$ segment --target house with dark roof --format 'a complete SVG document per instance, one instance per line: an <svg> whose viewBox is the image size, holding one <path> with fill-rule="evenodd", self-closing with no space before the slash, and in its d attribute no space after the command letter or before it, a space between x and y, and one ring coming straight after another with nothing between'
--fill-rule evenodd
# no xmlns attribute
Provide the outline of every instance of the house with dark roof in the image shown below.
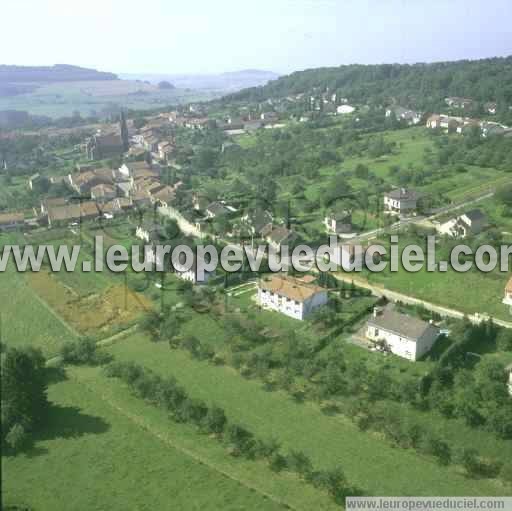
<svg viewBox="0 0 512 511"><path fill-rule="evenodd" d="M326 289L314 284L311 280L310 276L299 278L286 275L272 274L271 276L265 277L260 280L258 286L258 303L264 308L276 311L296 319L303 320L317 308L328 303L328 295Z"/></svg>
<svg viewBox="0 0 512 511"><path fill-rule="evenodd" d="M136 227L136 237L146 242L147 243L160 242L164 239L165 235L164 229L162 225L152 222L144 222Z"/></svg>
<svg viewBox="0 0 512 511"><path fill-rule="evenodd" d="M412 316L400 313L390 306L381 309L377 307L374 310L372 316L368 319L366 329L366 337L376 345L388 350L398 356L412 361L416 361L430 350L436 341L440 334L439 329L433 324Z"/></svg>
<svg viewBox="0 0 512 511"><path fill-rule="evenodd" d="M23 213L19 212L8 212L4 213L0 213L0 231L5 231L14 230L23 227L25 223L24 217Z"/></svg>
<svg viewBox="0 0 512 511"><path fill-rule="evenodd" d="M273 228L270 223L269 226L265 226L262 231L262 236L264 236L265 241L276 250L280 249L282 245L289 245L294 242L297 238L297 236L292 230L288 229L284 226L280 226ZM271 227L268 233L268 227Z"/></svg>
<svg viewBox="0 0 512 511"><path fill-rule="evenodd" d="M255 208L245 213L245 214L241 219L243 223L247 225L252 234L261 234L262 230L266 227L271 225L273 220L273 216L269 211L259 208Z"/></svg>
<svg viewBox="0 0 512 511"><path fill-rule="evenodd" d="M419 194L413 190L404 188L397 188L384 194L384 206L386 211L390 213L401 214L409 214L413 212L417 209L417 203L419 198Z"/></svg>
<svg viewBox="0 0 512 511"><path fill-rule="evenodd" d="M95 135L88 140L86 144L86 150L88 159L92 160L96 160L115 157L122 155L124 151L124 147L121 135L119 134L106 134L102 135Z"/></svg>
<svg viewBox="0 0 512 511"><path fill-rule="evenodd" d="M436 226L436 230L441 234L451 236L457 238L463 238L472 235L478 234L488 225L487 216L479 209L474 209L469 211L468 211L463 214L439 224Z"/></svg>
<svg viewBox="0 0 512 511"><path fill-rule="evenodd" d="M332 234L346 234L352 232L352 220L351 213L348 211L342 210L344 211L330 212L324 219L324 224L326 228L327 233Z"/></svg>

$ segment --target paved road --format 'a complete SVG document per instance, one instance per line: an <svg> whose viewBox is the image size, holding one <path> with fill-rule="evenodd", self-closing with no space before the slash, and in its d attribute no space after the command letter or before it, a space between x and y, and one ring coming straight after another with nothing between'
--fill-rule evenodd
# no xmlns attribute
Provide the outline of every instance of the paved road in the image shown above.
<svg viewBox="0 0 512 511"><path fill-rule="evenodd" d="M370 290L374 296L380 297L384 297L391 301L395 302L399 301L411 305L418 305L428 310L436 313L444 317L450 317L458 319L462 319L466 314L458 310L439 305L401 293L387 289L384 287L368 283L366 280L351 275L335 274L335 278L350 283L352 282L359 287ZM488 316L478 314L466 315L470 321L476 324L488 318ZM493 318L494 323L506 328L512 328L512 322L505 321Z"/></svg>

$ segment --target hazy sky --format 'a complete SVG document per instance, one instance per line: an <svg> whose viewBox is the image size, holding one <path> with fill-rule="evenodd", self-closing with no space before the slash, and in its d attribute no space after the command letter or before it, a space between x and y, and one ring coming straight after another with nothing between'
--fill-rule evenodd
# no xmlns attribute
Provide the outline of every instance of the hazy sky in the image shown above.
<svg viewBox="0 0 512 511"><path fill-rule="evenodd" d="M282 73L305 68L352 63L408 62L478 58L512 54L512 0L176 0L0 0L0 64L45 65L68 63L116 72L160 73L207 73L254 68L271 70Z"/></svg>

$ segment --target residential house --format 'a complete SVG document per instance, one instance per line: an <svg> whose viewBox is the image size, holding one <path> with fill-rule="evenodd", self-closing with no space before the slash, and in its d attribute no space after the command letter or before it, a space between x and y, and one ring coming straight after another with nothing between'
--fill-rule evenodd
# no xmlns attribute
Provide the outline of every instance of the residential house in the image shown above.
<svg viewBox="0 0 512 511"><path fill-rule="evenodd" d="M261 120L249 120L244 123L243 128L245 132L250 132L255 131L263 127L263 124Z"/></svg>
<svg viewBox="0 0 512 511"><path fill-rule="evenodd" d="M339 212L330 212L324 219L324 224L328 233L331 234L346 234L352 232L352 226L351 213L348 211L341 211Z"/></svg>
<svg viewBox="0 0 512 511"><path fill-rule="evenodd" d="M23 213L19 212L5 212L0 214L0 231L6 231L15 230L20 228L24 226L25 222Z"/></svg>
<svg viewBox="0 0 512 511"><path fill-rule="evenodd" d="M200 260L196 254L193 255L193 260L190 266L186 264L186 258L184 253L180 253L180 256L177 261L173 262L173 266L176 276L181 279L191 282L198 285L206 284L215 274L215 272L205 271L203 276L199 275L198 272L197 265Z"/></svg>
<svg viewBox="0 0 512 511"><path fill-rule="evenodd" d="M466 110L470 109L473 105L473 100L468 98L454 97L448 97L446 98L445 99L445 103L449 106L453 108Z"/></svg>
<svg viewBox="0 0 512 511"><path fill-rule="evenodd" d="M440 115L434 114L429 117L426 122L426 127L432 129L441 129L447 132L455 132L460 125L463 124L463 119L460 117L455 117L444 115Z"/></svg>
<svg viewBox="0 0 512 511"><path fill-rule="evenodd" d="M261 234L264 238L267 243L276 250L280 250L280 248L284 245L288 246L294 243L297 238L296 233L289 229L284 226L278 226L274 228L271 224L262 229Z"/></svg>
<svg viewBox="0 0 512 511"><path fill-rule="evenodd" d="M497 111L497 104L494 102L488 102L484 104L484 108L487 112L488 113L492 115L495 115Z"/></svg>
<svg viewBox="0 0 512 511"><path fill-rule="evenodd" d="M448 235L457 238L463 238L469 235L475 235L480 233L487 225L487 217L480 209L473 209L461 215L451 219L436 226L436 230L443 235Z"/></svg>
<svg viewBox="0 0 512 511"><path fill-rule="evenodd" d="M503 135L507 131L507 127L497 123L493 122L482 122L481 127L482 137L486 138L492 136Z"/></svg>
<svg viewBox="0 0 512 511"><path fill-rule="evenodd" d="M510 307L510 311L512 314L512 278L510 278L507 283L505 289L504 297L502 301L502 303L509 306Z"/></svg>
<svg viewBox="0 0 512 511"><path fill-rule="evenodd" d="M413 212L417 209L417 203L420 195L413 190L404 188L398 188L384 194L384 209L390 213L403 214L409 214Z"/></svg>
<svg viewBox="0 0 512 511"><path fill-rule="evenodd" d="M41 175L38 173L36 173L29 177L28 184L30 190L34 190L34 186L36 186L41 180Z"/></svg>
<svg viewBox="0 0 512 511"><path fill-rule="evenodd" d="M256 208L250 211L249 211L241 218L242 222L248 226L252 234L261 234L262 230L267 227L271 228L272 224L273 218L272 214L268 211L260 208Z"/></svg>
<svg viewBox="0 0 512 511"><path fill-rule="evenodd" d="M215 201L206 206L205 211L207 218L215 218L223 216L228 214L231 212L228 206L226 206L223 202Z"/></svg>
<svg viewBox="0 0 512 511"><path fill-rule="evenodd" d="M124 147L121 135L119 134L106 134L100 135L95 135L88 140L86 144L86 150L88 159L93 160L97 160L121 156L124 151Z"/></svg>
<svg viewBox="0 0 512 511"><path fill-rule="evenodd" d="M440 334L439 329L431 323L422 320L405 314L400 313L388 306L383 309L376 307L371 317L367 322L366 333L366 337L377 345L382 346L396 355L409 360L415 361L430 351Z"/></svg>
<svg viewBox="0 0 512 511"><path fill-rule="evenodd" d="M352 113L355 111L355 107L348 105L344 104L337 107L336 112L336 113L340 115L344 115Z"/></svg>
<svg viewBox="0 0 512 511"><path fill-rule="evenodd" d="M158 153L160 160L166 162L170 161L172 155L175 149L175 147L168 141L163 141L158 144Z"/></svg>
<svg viewBox="0 0 512 511"><path fill-rule="evenodd" d="M150 196L151 202L158 205L166 208L169 207L175 198L175 191L174 187L167 185L160 185L150 190Z"/></svg>
<svg viewBox="0 0 512 511"><path fill-rule="evenodd" d="M284 275L273 274L260 280L258 286L258 302L262 307L276 311L299 320L303 320L316 309L321 306L327 304L328 300L327 290L314 284L307 278L300 278Z"/></svg>
<svg viewBox="0 0 512 511"><path fill-rule="evenodd" d="M68 184L79 194L89 194L92 188L98 185L104 184L107 185L114 185L114 172L109 169L95 169L95 170L77 173L68 175Z"/></svg>
<svg viewBox="0 0 512 511"><path fill-rule="evenodd" d="M275 112L271 111L269 112L265 112L261 113L260 118L262 120L266 122L274 122L279 120L279 115Z"/></svg>
<svg viewBox="0 0 512 511"><path fill-rule="evenodd" d="M89 220L97 218L99 215L99 211L95 201L83 201L81 202L75 202L57 206L48 206L48 225L51 227Z"/></svg>
<svg viewBox="0 0 512 511"><path fill-rule="evenodd" d="M165 238L165 232L163 226L159 224L152 222L144 222L137 226L135 236L149 244L151 243L160 242Z"/></svg>
<svg viewBox="0 0 512 511"><path fill-rule="evenodd" d="M108 184L99 184L94 186L90 189L91 199L95 200L98 202L106 202L110 200L115 198L117 195L116 187L112 185Z"/></svg>
<svg viewBox="0 0 512 511"><path fill-rule="evenodd" d="M396 106L387 109L385 113L386 117L390 117L393 115L399 121L404 121L408 126L420 124L422 118L422 114L418 112L404 108L400 106Z"/></svg>
<svg viewBox="0 0 512 511"><path fill-rule="evenodd" d="M63 206L67 204L67 199L62 197L56 197L58 198L54 198L44 199L41 203L41 215L44 216L48 215L48 212L49 208L55 208L53 207Z"/></svg>

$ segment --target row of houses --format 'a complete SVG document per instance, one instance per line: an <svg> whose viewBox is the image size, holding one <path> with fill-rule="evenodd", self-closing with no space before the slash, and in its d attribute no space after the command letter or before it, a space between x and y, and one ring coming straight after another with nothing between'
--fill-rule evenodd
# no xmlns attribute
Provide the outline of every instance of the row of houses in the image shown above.
<svg viewBox="0 0 512 511"><path fill-rule="evenodd" d="M479 129L481 134L484 138L497 135L512 136L512 129L505 125L496 122L488 121L483 121L467 117L463 117L440 114L432 114L426 121L426 127L430 129L438 129L450 133L466 134L470 132L474 129Z"/></svg>

